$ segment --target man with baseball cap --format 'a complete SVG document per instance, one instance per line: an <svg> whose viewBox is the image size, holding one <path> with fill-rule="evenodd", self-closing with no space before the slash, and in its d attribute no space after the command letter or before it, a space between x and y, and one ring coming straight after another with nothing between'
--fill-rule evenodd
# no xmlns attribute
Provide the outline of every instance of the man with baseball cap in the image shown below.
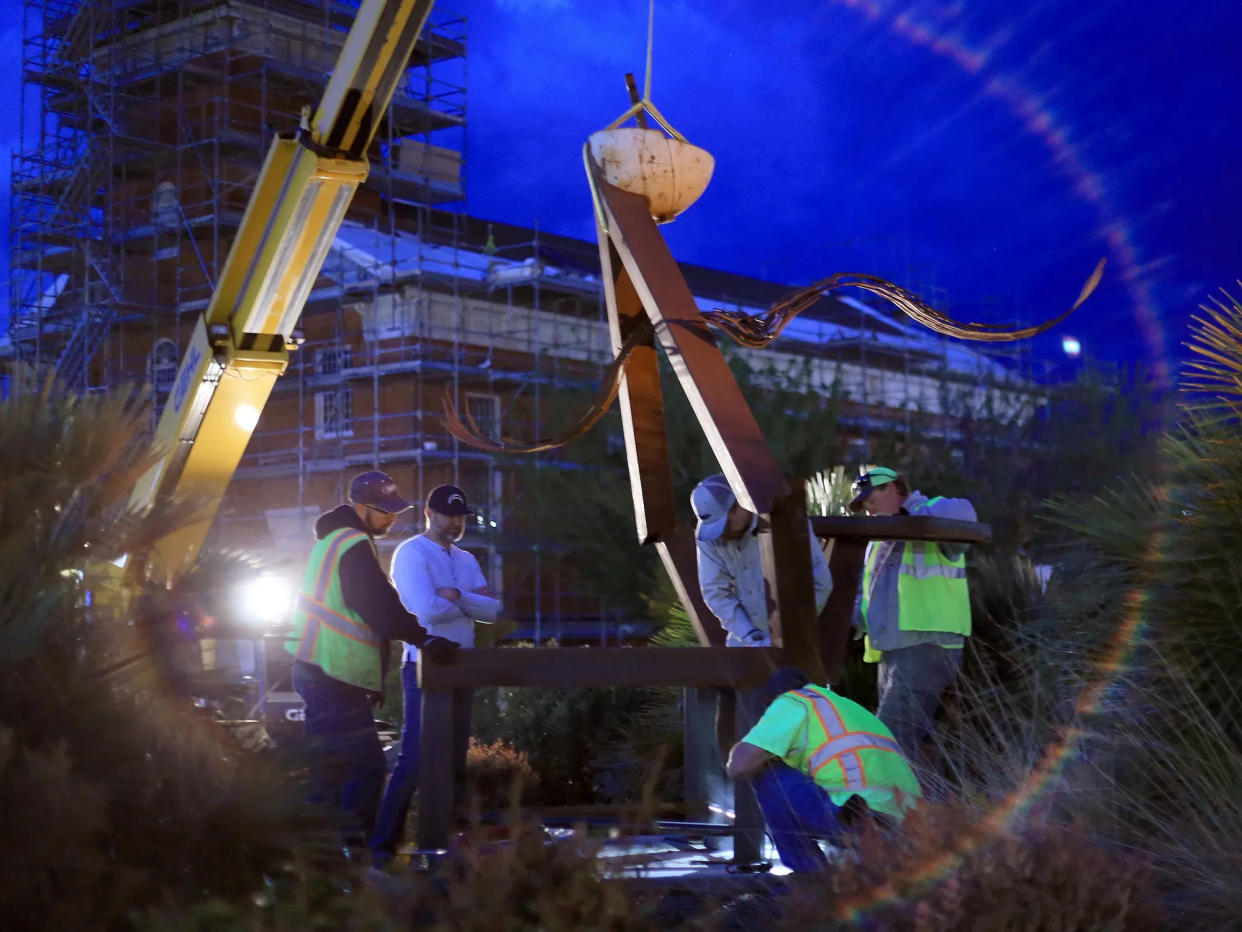
<svg viewBox="0 0 1242 932"><path fill-rule="evenodd" d="M454 485L440 485L429 494L425 507L426 531L403 542L393 554L392 579L403 602L435 635L467 648L474 646L474 622L494 623L502 603L492 596L477 558L455 544L464 536L467 518L475 515L462 489ZM377 863L391 857L400 842L409 803L418 784L421 719L421 693L417 678L418 649L415 643L406 643L402 675L404 691L404 722L399 756L385 791L370 844ZM453 762L455 797L460 801L464 788L473 691L468 688L453 689Z"/></svg>
<svg viewBox="0 0 1242 932"><path fill-rule="evenodd" d="M855 627L866 637L865 661L879 663L877 716L889 727L910 761L930 766L937 756L924 742L933 734L933 721L944 691L954 682L961 668L964 643L971 632L970 602L964 557L969 544L890 540L870 542L865 553L863 577L855 612ZM849 508L875 516L907 514L976 521L975 507L966 499L928 498L917 490L912 492L905 478L889 467L873 466L863 469L852 485L854 496Z"/></svg>
<svg viewBox="0 0 1242 932"><path fill-rule="evenodd" d="M726 477L717 473L702 480L691 493L691 504L697 518L696 542L699 583L704 602L719 620L727 635L726 645L736 647L765 647L771 644L769 629L770 604L757 534L758 516L739 505ZM718 695L716 720L717 742L723 762L737 733L737 723L747 730L762 712L758 691L753 689L735 690L736 706L729 704L726 692ZM819 540L810 533L811 558L816 612L822 611L832 590L832 579Z"/></svg>
<svg viewBox="0 0 1242 932"><path fill-rule="evenodd" d="M696 534L699 581L705 603L716 616L727 633L727 646L769 646L769 604L757 535L758 516L740 506L725 476L718 474L705 478L692 492L692 506L698 519ZM832 580L820 543L812 532L810 539L816 612L822 611L832 590Z"/></svg>
<svg viewBox="0 0 1242 932"><path fill-rule="evenodd" d="M284 647L293 657L292 684L305 703L305 731L313 747L311 770L314 798L344 812L348 844L363 843L373 827L385 770L385 760L371 706L382 698L389 641L396 639L419 644L435 662L451 662L459 647L449 639L429 634L415 615L406 610L378 561L374 540L387 534L398 514L412 506L400 495L393 478L381 472L367 472L352 479L348 502L320 516L315 527L316 543L309 559L293 617L293 629Z"/></svg>

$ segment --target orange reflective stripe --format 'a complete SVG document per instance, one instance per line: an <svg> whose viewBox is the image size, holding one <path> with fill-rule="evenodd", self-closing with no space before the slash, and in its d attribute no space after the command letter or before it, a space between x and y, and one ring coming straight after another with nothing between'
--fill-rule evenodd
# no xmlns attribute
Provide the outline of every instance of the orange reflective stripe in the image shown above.
<svg viewBox="0 0 1242 932"><path fill-rule="evenodd" d="M836 759L841 769L845 784L847 789L858 790L865 788L865 783L861 769L861 762L856 754L846 754Z"/></svg>
<svg viewBox="0 0 1242 932"><path fill-rule="evenodd" d="M372 629L312 599L304 594L299 594L298 607L316 627L316 632L320 624L349 639L371 646L379 646L380 640Z"/></svg>
<svg viewBox="0 0 1242 932"><path fill-rule="evenodd" d="M831 737L840 737L847 733L842 720L830 700L821 694L812 690L797 690L796 694L809 701L825 733ZM834 725L830 727L823 714L826 709Z"/></svg>
<svg viewBox="0 0 1242 932"><path fill-rule="evenodd" d="M296 654L297 659L308 662L312 661L320 630L320 622L318 618L313 616L308 616L307 625L299 642Z"/></svg>
<svg viewBox="0 0 1242 932"><path fill-rule="evenodd" d="M827 739L807 756L808 774L813 777L825 767L835 763L840 767L846 788L856 790L866 788L866 775L861 750L877 750L900 754L900 748L894 739L888 736L866 731L847 731L839 714L829 698L813 690L797 690L795 694L808 701L811 708L815 713Z"/></svg>
<svg viewBox="0 0 1242 932"><path fill-rule="evenodd" d="M335 566L338 555L345 546L367 536L361 531L341 529L346 531L333 542L324 555L317 572L313 598L318 602L322 602L326 595L330 580L329 569Z"/></svg>

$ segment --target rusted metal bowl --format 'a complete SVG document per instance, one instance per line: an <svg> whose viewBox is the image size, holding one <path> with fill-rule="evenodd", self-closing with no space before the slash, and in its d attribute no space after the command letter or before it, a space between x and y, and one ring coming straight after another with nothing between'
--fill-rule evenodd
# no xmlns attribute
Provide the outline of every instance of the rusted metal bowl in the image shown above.
<svg viewBox="0 0 1242 932"><path fill-rule="evenodd" d="M706 189L714 169L714 159L707 151L681 140L669 137L659 130L633 127L623 127L593 133L588 140L591 157L602 169L606 182L622 190L647 197L653 218L658 222L670 221L694 203Z"/></svg>

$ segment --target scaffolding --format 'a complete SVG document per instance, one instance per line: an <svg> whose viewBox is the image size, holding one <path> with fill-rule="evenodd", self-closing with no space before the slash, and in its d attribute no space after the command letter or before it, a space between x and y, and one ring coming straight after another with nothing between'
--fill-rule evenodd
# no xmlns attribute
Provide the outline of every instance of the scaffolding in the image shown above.
<svg viewBox="0 0 1242 932"><path fill-rule="evenodd" d="M296 130L304 107L317 101L355 13L350 4L331 0L28 0L23 5L23 95L36 97L38 118L22 122L20 147L13 158L10 294L12 346L17 357L38 372L52 368L69 387L89 390L134 377L167 373L132 371L124 338L127 332L180 344L181 328L205 308L274 132ZM464 20L442 20L429 29L420 41L372 151L370 191L424 205L461 203L465 113Z"/></svg>
<svg viewBox="0 0 1242 932"><path fill-rule="evenodd" d="M596 382L611 353L595 244L474 219L465 214L467 22L456 16L437 16L427 24L368 155L371 176L359 190L307 301L301 325L306 342L278 382L225 500L212 539L294 557L308 551L314 517L343 499L351 475L369 467L387 470L415 498L446 481L464 486L481 512L464 543L479 556L496 590L507 594L528 635L618 640L633 630L595 595L571 590L561 555L532 533L527 541L501 535L506 513L526 492L491 455L460 445L439 422L443 391L487 432L539 436L550 395ZM274 133L292 131L319 97L357 8L348 0L26 0L23 7L23 94L38 117L24 121L12 168L10 338L15 356L36 375L52 372L74 390L89 391L132 381L152 383L157 413L172 387L189 329L207 304ZM871 430L909 430L912 412L935 412L944 376L982 391L1004 391L1005 372L986 357L918 331L863 301L832 298L789 327L781 341L755 361L775 372L809 366L809 391L842 390L851 457L863 459ZM689 283L704 304L761 312L785 290L780 286L691 266Z"/></svg>

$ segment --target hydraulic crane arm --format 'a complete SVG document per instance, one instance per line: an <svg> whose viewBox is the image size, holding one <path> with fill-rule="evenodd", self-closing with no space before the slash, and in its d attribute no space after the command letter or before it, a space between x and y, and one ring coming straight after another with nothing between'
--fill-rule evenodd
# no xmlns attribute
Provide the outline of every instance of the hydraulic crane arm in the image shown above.
<svg viewBox="0 0 1242 932"><path fill-rule="evenodd" d="M133 490L131 505L142 508L174 493L197 506L193 521L160 540L138 570L167 583L180 576L195 558L277 378L287 367L294 328L356 189L368 176L366 151L403 73L434 0L364 0L314 115L306 114L298 134L274 139L208 307L195 326L154 438L161 458Z"/></svg>

